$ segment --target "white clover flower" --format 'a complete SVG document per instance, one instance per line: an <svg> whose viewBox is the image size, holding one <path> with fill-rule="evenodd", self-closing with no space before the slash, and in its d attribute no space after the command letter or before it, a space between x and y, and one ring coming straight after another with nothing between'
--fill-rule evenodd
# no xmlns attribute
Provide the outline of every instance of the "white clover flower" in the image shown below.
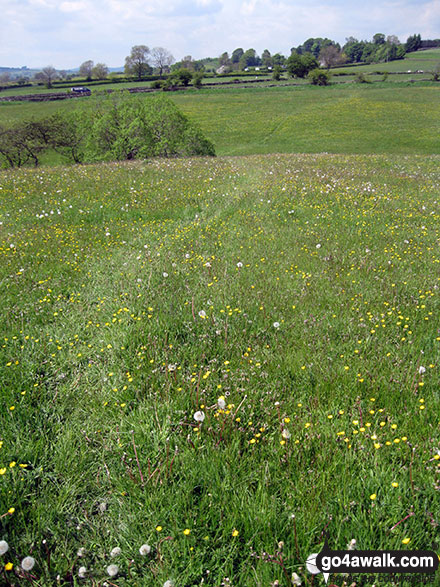
<svg viewBox="0 0 440 587"><path fill-rule="evenodd" d="M273 323L273 327L277 329L280 327L280 323L276 321L276 322Z"/></svg>
<svg viewBox="0 0 440 587"><path fill-rule="evenodd" d="M21 566L24 571L31 571L35 564L35 560L33 557L29 556L28 556L24 558L21 563Z"/></svg>
<svg viewBox="0 0 440 587"><path fill-rule="evenodd" d="M347 546L347 550L354 550L356 547L356 539L352 539L348 544Z"/></svg>
<svg viewBox="0 0 440 587"><path fill-rule="evenodd" d="M238 262L237 265L238 268L242 268L243 267L243 263L242 262Z"/></svg>
<svg viewBox="0 0 440 587"><path fill-rule="evenodd" d="M111 577L116 577L119 572L119 567L116 565L112 564L108 566L106 570L108 575Z"/></svg>
<svg viewBox="0 0 440 587"><path fill-rule="evenodd" d="M217 404L220 409L224 410L226 407L226 403L224 397L225 396L220 396L217 401Z"/></svg>
<svg viewBox="0 0 440 587"><path fill-rule="evenodd" d="M424 366L420 366L418 370L419 374L424 374L426 372L426 368Z"/></svg>
<svg viewBox="0 0 440 587"><path fill-rule="evenodd" d="M319 243L317 244L316 245L316 249L320 249L322 245Z"/></svg>
<svg viewBox="0 0 440 587"><path fill-rule="evenodd" d="M1 541L0 542L0 555L2 555L6 553L9 549L9 546L7 542L3 540Z"/></svg>
<svg viewBox="0 0 440 587"><path fill-rule="evenodd" d="M163 274L162 274L164 278L167 278L168 277L168 273L167 272L163 272Z"/></svg>
<svg viewBox="0 0 440 587"><path fill-rule="evenodd" d="M163 587L175 587L175 583L171 580L167 580L163 585Z"/></svg>
<svg viewBox="0 0 440 587"><path fill-rule="evenodd" d="M77 554L78 557L82 557L85 556L86 552L86 549L83 547L82 547L78 549Z"/></svg>
<svg viewBox="0 0 440 587"><path fill-rule="evenodd" d="M114 548L113 548L110 554L111 557L113 558L119 556L121 553L122 552L120 547L116 547Z"/></svg>
<svg viewBox="0 0 440 587"><path fill-rule="evenodd" d="M78 571L78 575L80 579L86 578L87 570L85 566L81 566Z"/></svg>
<svg viewBox="0 0 440 587"><path fill-rule="evenodd" d="M315 575L320 573L321 572L316 565L316 559L318 555L318 553L313 553L308 556L308 557L306 561L306 567L309 573L313 574Z"/></svg>
<svg viewBox="0 0 440 587"><path fill-rule="evenodd" d="M292 579L292 584L296 586L300 586L301 584L301 580L299 576L294 572L292 574L291 581Z"/></svg>
<svg viewBox="0 0 440 587"><path fill-rule="evenodd" d="M207 318L206 317L206 312L203 310L202 310L198 312L199 317L201 317L203 319Z"/></svg>
<svg viewBox="0 0 440 587"><path fill-rule="evenodd" d="M205 415L203 411L198 411L194 413L194 416L193 416L196 421L201 423L204 421L205 417Z"/></svg>
<svg viewBox="0 0 440 587"><path fill-rule="evenodd" d="M287 428L284 428L281 435L282 435L283 438L287 440L291 438L291 434Z"/></svg>
<svg viewBox="0 0 440 587"><path fill-rule="evenodd" d="M211 266L211 263L210 262L206 262L204 266L208 268L212 267Z"/></svg>
<svg viewBox="0 0 440 587"><path fill-rule="evenodd" d="M149 555L151 551L151 546L147 544L144 544L140 547L139 552L142 556L144 556Z"/></svg>

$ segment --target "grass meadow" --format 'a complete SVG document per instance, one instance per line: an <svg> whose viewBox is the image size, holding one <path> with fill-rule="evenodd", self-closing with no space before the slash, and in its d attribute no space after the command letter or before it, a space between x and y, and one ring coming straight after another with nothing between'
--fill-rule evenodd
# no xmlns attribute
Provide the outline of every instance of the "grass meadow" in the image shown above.
<svg viewBox="0 0 440 587"><path fill-rule="evenodd" d="M320 551L327 531L331 548L344 548L354 539L360 549L440 549L439 309L440 263L440 160L438 155L381 154L387 144L376 144L378 154L278 154L25 169L1 172L0 264L2 297L0 362L1 366L0 535L2 555L1 585L233 586L324 585L323 575L311 576L303 564L310 553ZM319 126L318 108L311 105L317 93L276 93L273 108L307 109L300 97L308 96L311 131L301 138L306 123L288 113L282 122L293 131L291 148L329 146L337 133L347 133L344 150L356 144L351 124L335 125L344 111L368 123L359 106L370 90L346 96L330 89L319 120L330 117L333 133ZM224 126L224 146L240 134L249 149L258 145L258 124L237 128L240 109L262 116L265 93L254 92L254 107L237 90L223 107L237 113L235 125ZM418 101L426 95L426 108L418 107L408 88L403 109L425 129L425 150L433 143L433 88L417 88ZM385 112L396 110L400 101L384 90L384 105L368 112L377 125L386 125ZM199 94L201 126L210 109L217 95ZM274 134L267 111L265 149L274 148ZM190 94L176 98L187 112L195 107ZM23 557L35 558L35 566L26 572ZM341 587L345 577L332 576L329 582Z"/></svg>
<svg viewBox="0 0 440 587"><path fill-rule="evenodd" d="M216 88L170 93L171 97L187 116L199 124L206 136L214 142L218 155L239 155L281 153L311 153L322 152L348 154L360 153L440 154L440 96L438 83L430 82L406 83L385 82L370 84L339 84L322 88L308 85L273 88L262 87L242 88ZM26 102L0 103L0 123L7 125L16 121L47 116L55 112L82 106L89 98L37 103ZM61 162L55 156L49 156L48 163Z"/></svg>

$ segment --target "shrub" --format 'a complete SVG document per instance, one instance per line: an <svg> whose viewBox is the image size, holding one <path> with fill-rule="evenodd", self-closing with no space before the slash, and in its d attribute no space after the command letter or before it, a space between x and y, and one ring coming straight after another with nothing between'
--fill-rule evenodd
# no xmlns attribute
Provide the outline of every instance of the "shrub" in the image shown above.
<svg viewBox="0 0 440 587"><path fill-rule="evenodd" d="M282 71L280 66L275 66L273 70L272 77L273 80L278 81L282 78L281 77Z"/></svg>
<svg viewBox="0 0 440 587"><path fill-rule="evenodd" d="M355 82L358 83L371 83L371 81L366 77L364 73L360 72L356 75L355 80Z"/></svg>
<svg viewBox="0 0 440 587"><path fill-rule="evenodd" d="M203 73L199 72L194 75L193 82L194 87L195 87L199 89L202 87L202 82L204 75Z"/></svg>
<svg viewBox="0 0 440 587"><path fill-rule="evenodd" d="M435 81L439 81L440 79L440 63L438 63L434 69L430 72L432 77L432 80Z"/></svg>
<svg viewBox="0 0 440 587"><path fill-rule="evenodd" d="M331 77L329 73L323 70L316 68L309 72L308 78L313 85L325 86L329 85Z"/></svg>

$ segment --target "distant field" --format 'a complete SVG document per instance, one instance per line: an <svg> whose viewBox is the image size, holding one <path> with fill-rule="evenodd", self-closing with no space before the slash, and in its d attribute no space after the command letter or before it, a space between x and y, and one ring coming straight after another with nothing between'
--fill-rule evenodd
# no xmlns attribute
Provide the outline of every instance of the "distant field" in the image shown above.
<svg viewBox="0 0 440 587"><path fill-rule="evenodd" d="M429 84L423 86L389 85L385 83L379 86L347 85L324 88L305 87L272 89L234 89L227 92L203 91L198 94L189 93L176 95L172 97L190 117L197 121L215 145L219 154L246 154L279 152L400 153L440 153L440 144L438 137L440 130L440 87Z"/></svg>
<svg viewBox="0 0 440 587"><path fill-rule="evenodd" d="M416 72L422 69L425 78L427 73L440 63L440 49L434 49L407 54L404 60L393 61L388 63L384 63L335 68L330 71L336 73L346 72L354 76L359 72L373 73L377 71L384 72L406 72L411 71L412 77L417 80L424 76ZM20 95L46 93L52 93L68 91L70 87L64 88L56 87L49 89L43 86L36 85L31 87L8 89L0 91L0 97L11 95ZM119 90L134 87L151 87L151 82L135 82L112 83L98 84L95 81L90 87L94 92L107 89ZM226 76L204 78L204 83L212 83L219 84L237 79L237 76L232 73ZM266 79L269 83L272 79L271 74L263 76L257 76L239 77L240 81L248 81L254 79ZM81 85L88 86L88 82L73 80L71 85ZM304 80L296 79L295 83L304 83Z"/></svg>
<svg viewBox="0 0 440 587"><path fill-rule="evenodd" d="M321 88L311 86L270 88L258 87L247 88L235 87L178 92L169 94L188 116L197 122L213 142L219 155L253 154L279 152L377 153L428 154L440 153L440 85L431 82L414 84L384 82L379 84L365 85L350 83ZM34 103L0 103L0 122L7 124L20 119L45 116L57 111L74 107L74 102L68 100L60 102Z"/></svg>
<svg viewBox="0 0 440 587"><path fill-rule="evenodd" d="M419 70L426 72L431 71L436 65L440 63L440 49L431 49L433 50L419 51L407 54L403 60L398 60L385 63L380 63L365 65L361 65L354 67L355 71L366 72L382 71L395 72L407 72L410 70L415 73ZM353 67L339 67L331 71L338 72L344 71L349 72L353 71Z"/></svg>

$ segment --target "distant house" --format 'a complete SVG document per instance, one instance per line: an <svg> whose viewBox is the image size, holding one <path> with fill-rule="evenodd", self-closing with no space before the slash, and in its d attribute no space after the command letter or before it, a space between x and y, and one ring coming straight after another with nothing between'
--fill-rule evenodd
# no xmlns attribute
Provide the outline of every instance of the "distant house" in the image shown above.
<svg viewBox="0 0 440 587"><path fill-rule="evenodd" d="M71 92L75 94L85 95L89 95L91 94L91 90L89 88L80 86L82 87L73 87L71 88Z"/></svg>

